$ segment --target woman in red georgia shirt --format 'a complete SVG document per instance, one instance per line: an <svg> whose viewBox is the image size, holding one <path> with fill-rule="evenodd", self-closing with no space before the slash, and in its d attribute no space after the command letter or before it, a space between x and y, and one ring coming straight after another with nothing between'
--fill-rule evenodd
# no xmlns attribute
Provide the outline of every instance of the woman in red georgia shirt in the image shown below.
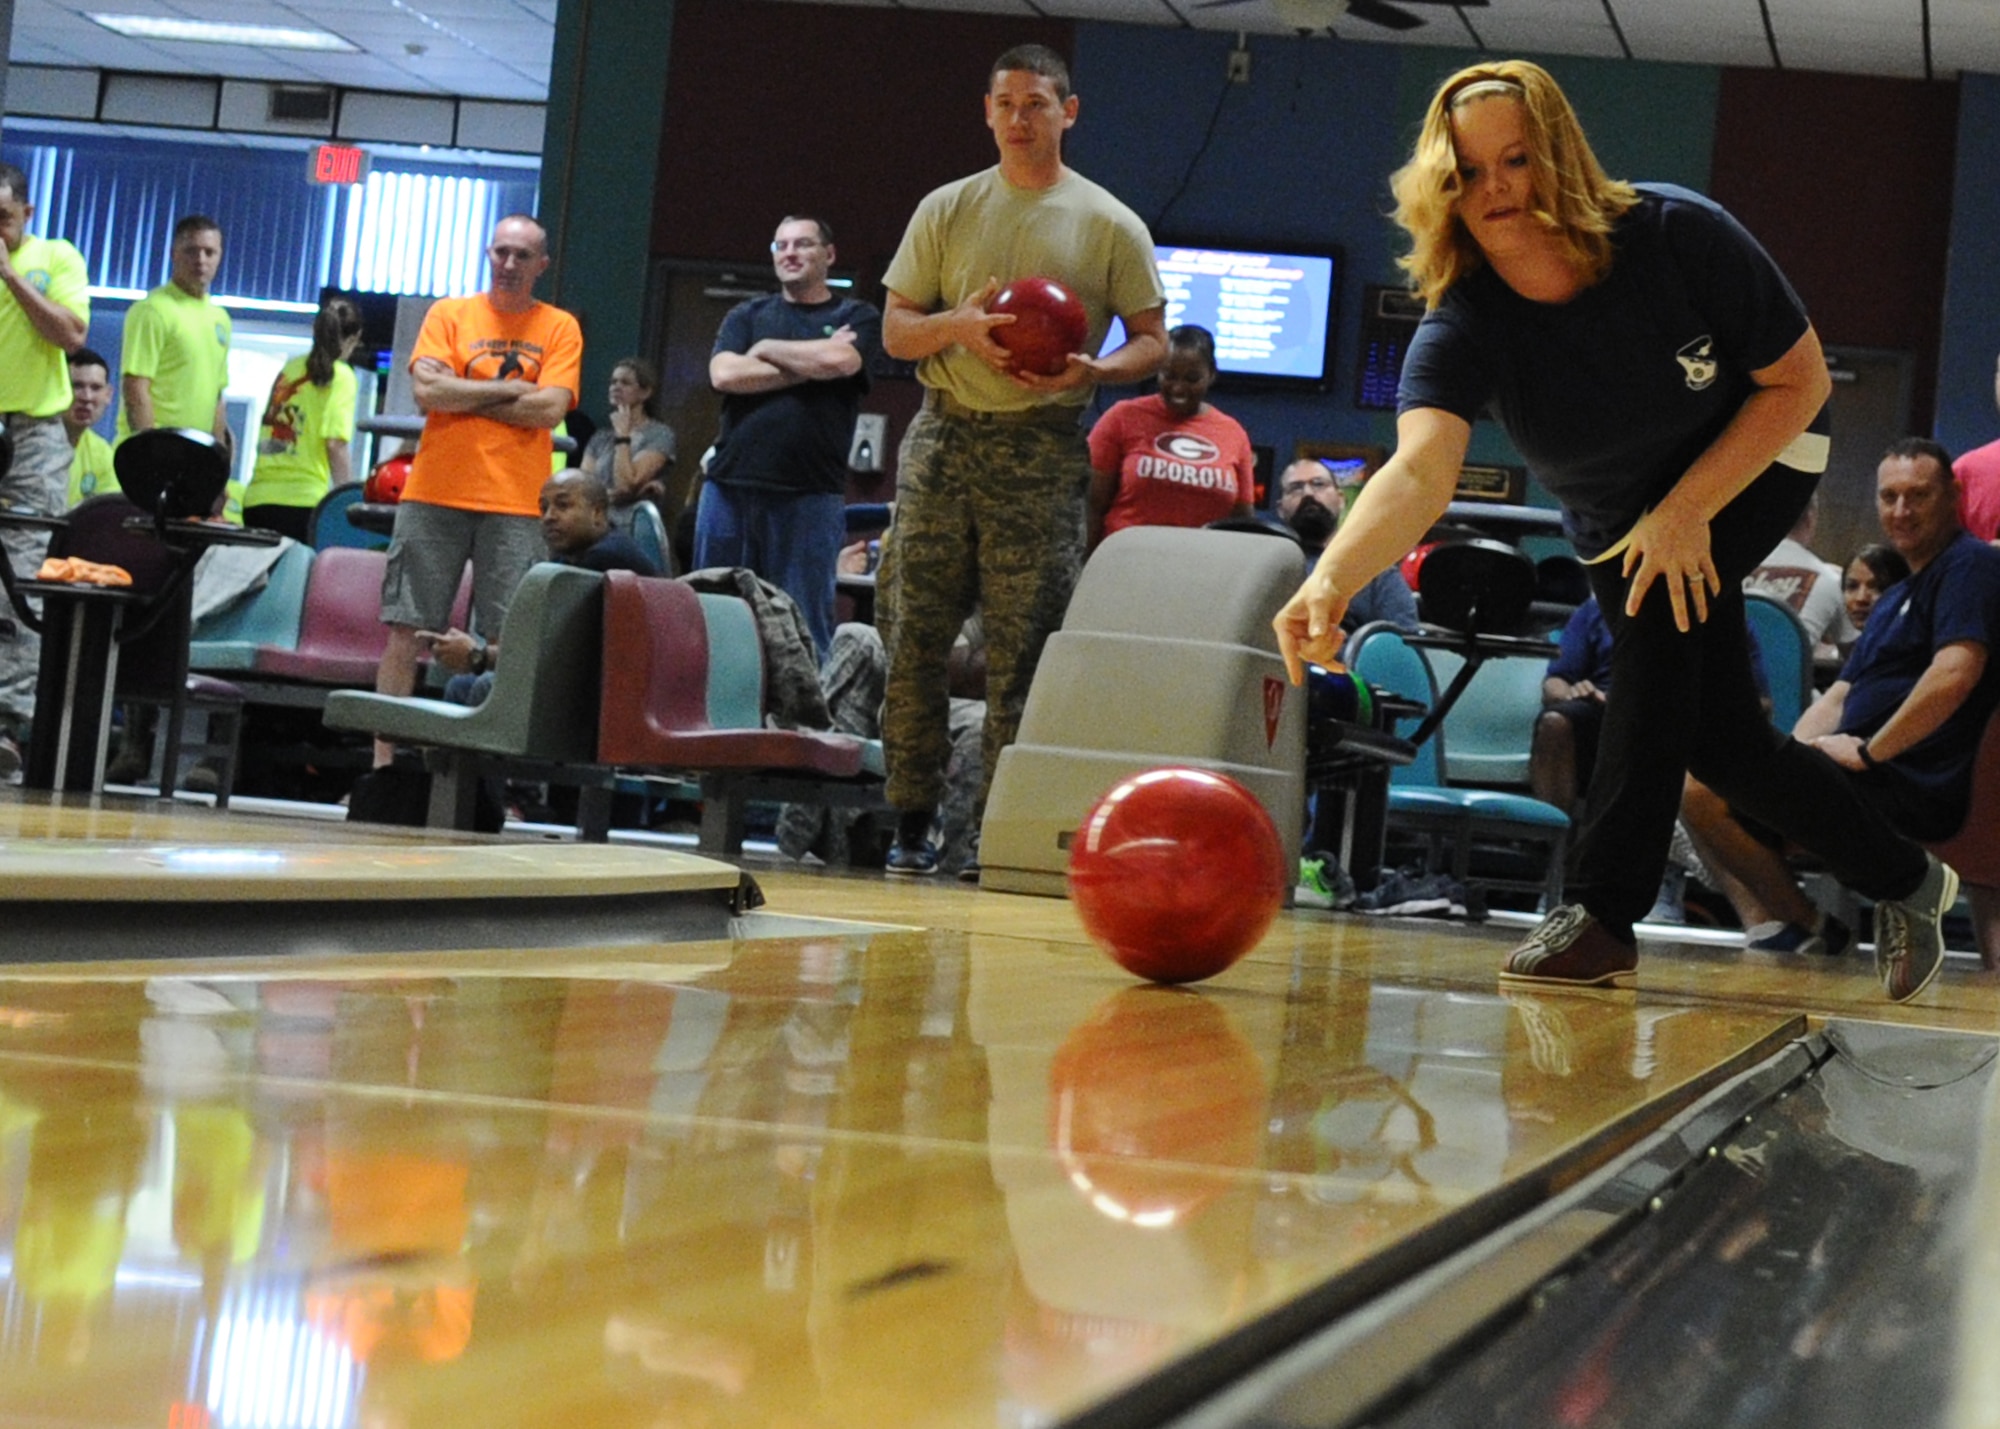
<svg viewBox="0 0 2000 1429"><path fill-rule="evenodd" d="M1090 432L1089 445L1094 473L1089 498L1089 544L1092 549L1109 533L1139 524L1197 527L1229 517L1253 515L1254 459L1247 434L1240 424L1204 400L1217 375L1212 334L1201 326L1181 325L1168 333L1168 351L1157 394L1123 401L1108 409Z"/></svg>

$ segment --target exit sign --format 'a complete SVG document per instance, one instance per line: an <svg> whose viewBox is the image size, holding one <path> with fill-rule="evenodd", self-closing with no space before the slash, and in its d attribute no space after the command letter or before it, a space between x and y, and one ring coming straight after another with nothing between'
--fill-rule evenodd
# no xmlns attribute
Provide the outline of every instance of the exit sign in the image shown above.
<svg viewBox="0 0 2000 1429"><path fill-rule="evenodd" d="M309 177L311 182L319 184L342 185L358 184L364 180L369 170L370 163L367 151L358 147L324 144L315 147L310 154Z"/></svg>

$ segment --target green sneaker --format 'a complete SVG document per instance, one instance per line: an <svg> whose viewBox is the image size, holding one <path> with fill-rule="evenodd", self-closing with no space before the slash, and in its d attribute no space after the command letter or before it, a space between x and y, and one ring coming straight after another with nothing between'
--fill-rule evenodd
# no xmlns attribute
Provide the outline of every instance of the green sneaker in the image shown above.
<svg viewBox="0 0 2000 1429"><path fill-rule="evenodd" d="M1295 906L1319 909L1345 909L1353 904L1357 895L1352 880L1334 857L1322 854L1310 854L1301 858L1294 898Z"/></svg>

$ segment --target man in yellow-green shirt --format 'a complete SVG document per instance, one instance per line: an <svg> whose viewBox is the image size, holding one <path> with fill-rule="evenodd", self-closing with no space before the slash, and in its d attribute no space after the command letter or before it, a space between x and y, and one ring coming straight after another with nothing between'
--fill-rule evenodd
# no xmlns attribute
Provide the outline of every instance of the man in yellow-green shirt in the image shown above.
<svg viewBox="0 0 2000 1429"><path fill-rule="evenodd" d="M93 495L115 493L121 489L115 475L112 445L94 429L110 406L109 366L101 354L87 347L75 350L68 359L73 402L62 420L74 451L71 463L67 506L72 508Z"/></svg>
<svg viewBox="0 0 2000 1429"><path fill-rule="evenodd" d="M231 445L224 404L232 326L228 313L208 297L221 260L224 235L214 220L196 213L179 219L173 230L169 281L150 292L127 313L120 367L122 404L117 426L118 440L153 427L186 428L210 432L226 447Z"/></svg>
<svg viewBox="0 0 2000 1429"><path fill-rule="evenodd" d="M15 166L0 163L0 419L15 449L11 465L0 481L0 504L53 517L63 510L71 452L62 418L71 401L66 353L84 342L89 318L87 273L81 256L69 242L32 236L26 226L34 211L25 174ZM40 641L16 621L11 634L0 638L0 778L19 767L19 744L32 718ZM46 550L47 534L10 529L0 534L5 556L17 570L33 574Z"/></svg>

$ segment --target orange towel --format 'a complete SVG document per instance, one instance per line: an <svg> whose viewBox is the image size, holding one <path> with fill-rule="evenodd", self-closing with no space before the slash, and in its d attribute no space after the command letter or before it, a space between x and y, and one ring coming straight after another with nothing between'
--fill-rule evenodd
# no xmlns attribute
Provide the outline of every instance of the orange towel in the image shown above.
<svg viewBox="0 0 2000 1429"><path fill-rule="evenodd" d="M133 582L130 573L118 566L100 564L73 557L45 559L35 576L38 581L89 584L104 586L131 586Z"/></svg>

